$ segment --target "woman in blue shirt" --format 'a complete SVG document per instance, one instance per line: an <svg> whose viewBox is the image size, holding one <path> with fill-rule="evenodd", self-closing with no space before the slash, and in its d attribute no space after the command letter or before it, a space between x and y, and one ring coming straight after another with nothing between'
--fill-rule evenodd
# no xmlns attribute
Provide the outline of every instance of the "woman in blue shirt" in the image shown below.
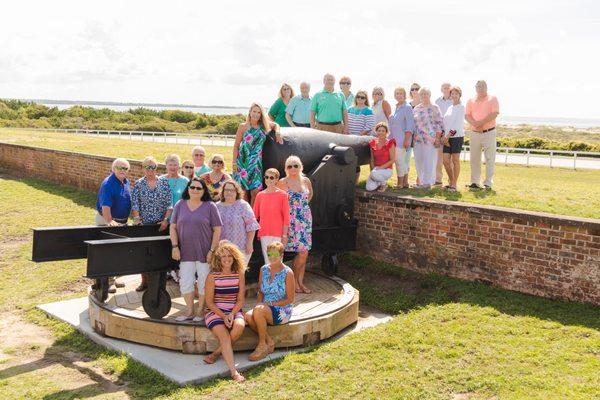
<svg viewBox="0 0 600 400"><path fill-rule="evenodd" d="M397 184L397 188L409 188L408 175L410 167L410 160L412 152L411 146L415 125L412 107L406 101L406 90L400 87L395 89L394 96L397 102L394 112L390 115L389 120L390 138L395 139L397 146L395 163L398 179Z"/></svg>

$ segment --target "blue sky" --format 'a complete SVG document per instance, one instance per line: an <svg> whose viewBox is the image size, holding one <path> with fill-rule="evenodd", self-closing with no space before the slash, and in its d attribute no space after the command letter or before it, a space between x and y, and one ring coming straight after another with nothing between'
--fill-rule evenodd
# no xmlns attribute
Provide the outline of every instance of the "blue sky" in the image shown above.
<svg viewBox="0 0 600 400"><path fill-rule="evenodd" d="M312 92L320 90L324 72L353 77L353 90L384 86L389 101L396 86L408 87L413 81L429 87L436 95L443 80L462 86L465 97L472 96L476 79L486 79L491 93L499 97L502 114L523 116L600 118L598 100L600 92L600 3L591 1L512 1L494 2L472 1L307 1L301 2L262 1L253 3L237 1L205 2L150 1L114 2L23 1L4 4L0 34L0 97L237 105L246 105L255 100L268 106L274 99L282 81L297 87L301 80L312 82Z"/></svg>

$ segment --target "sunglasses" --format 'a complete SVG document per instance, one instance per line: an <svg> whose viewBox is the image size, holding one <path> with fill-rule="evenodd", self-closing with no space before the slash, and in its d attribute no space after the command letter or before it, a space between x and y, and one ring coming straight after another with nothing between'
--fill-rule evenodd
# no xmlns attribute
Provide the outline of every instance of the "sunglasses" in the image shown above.
<svg viewBox="0 0 600 400"><path fill-rule="evenodd" d="M212 164L216 164L223 165L224 163L224 161L220 160L214 160L213 159Z"/></svg>
<svg viewBox="0 0 600 400"><path fill-rule="evenodd" d="M416 91L417 91L421 88L411 88L410 90L411 92Z"/></svg>
<svg viewBox="0 0 600 400"><path fill-rule="evenodd" d="M190 191L191 190L202 191L204 190L202 186L189 186Z"/></svg>
<svg viewBox="0 0 600 400"><path fill-rule="evenodd" d="M373 95L382 95L382 93L380 92L374 92Z"/></svg>
<svg viewBox="0 0 600 400"><path fill-rule="evenodd" d="M275 176L269 175L265 175L265 180L274 180L279 179Z"/></svg>
<svg viewBox="0 0 600 400"><path fill-rule="evenodd" d="M121 166L117 166L116 165L115 170L120 171L127 171L130 169L127 167Z"/></svg>
<svg viewBox="0 0 600 400"><path fill-rule="evenodd" d="M268 257L278 257L280 256L279 252L267 252Z"/></svg>
<svg viewBox="0 0 600 400"><path fill-rule="evenodd" d="M147 165L143 167L145 168L143 169L150 170L155 170L157 169L157 165Z"/></svg>
<svg viewBox="0 0 600 400"><path fill-rule="evenodd" d="M351 83L349 82L340 82L340 85L351 85Z"/></svg>
<svg viewBox="0 0 600 400"><path fill-rule="evenodd" d="M300 165L296 164L290 164L292 165L288 165L287 164L286 169L290 169L294 168L296 169L300 168Z"/></svg>
<svg viewBox="0 0 600 400"><path fill-rule="evenodd" d="M356 99L360 99L365 100L368 98L364 96L356 96Z"/></svg>
<svg viewBox="0 0 600 400"><path fill-rule="evenodd" d="M182 168L187 169L194 169L194 166L185 166Z"/></svg>

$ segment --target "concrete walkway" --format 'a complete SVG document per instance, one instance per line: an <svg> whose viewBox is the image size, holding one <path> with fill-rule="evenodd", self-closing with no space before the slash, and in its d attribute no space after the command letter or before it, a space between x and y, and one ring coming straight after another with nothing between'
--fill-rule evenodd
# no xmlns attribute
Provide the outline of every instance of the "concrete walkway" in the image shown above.
<svg viewBox="0 0 600 400"><path fill-rule="evenodd" d="M58 319L71 325L93 341L112 350L124 353L148 367L155 370L164 376L180 385L199 384L218 377L228 377L230 372L222 359L211 365L205 364L202 360L203 356L182 353L134 343L102 336L96 333L90 325L88 313L88 297L74 299L41 305L37 308ZM391 316L370 308L361 306L358 323L339 333L330 340L334 340L357 331L390 321ZM303 351L305 348L293 348L288 350L277 350L266 358L257 362L252 362L247 359L249 352L241 352L235 354L237 369L241 371L281 358L291 353Z"/></svg>

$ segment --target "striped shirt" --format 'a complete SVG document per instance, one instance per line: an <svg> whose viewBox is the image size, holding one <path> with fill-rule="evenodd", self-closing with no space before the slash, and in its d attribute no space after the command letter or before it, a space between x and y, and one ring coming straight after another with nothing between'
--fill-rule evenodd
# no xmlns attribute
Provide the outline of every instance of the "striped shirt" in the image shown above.
<svg viewBox="0 0 600 400"><path fill-rule="evenodd" d="M234 308L238 298L239 290L239 274L227 274L215 272L213 273L214 279L214 294L213 299L215 306L225 313L230 313ZM223 324L223 320L218 315L211 311L208 311L205 316L205 324L210 329L219 324ZM241 312L236 313L236 319L238 315Z"/></svg>
<svg viewBox="0 0 600 400"><path fill-rule="evenodd" d="M361 133L365 131L372 132L373 128L375 124L375 117L372 110L367 107L359 108L355 107L351 107L348 111L348 123L349 133L352 135L361 135Z"/></svg>

